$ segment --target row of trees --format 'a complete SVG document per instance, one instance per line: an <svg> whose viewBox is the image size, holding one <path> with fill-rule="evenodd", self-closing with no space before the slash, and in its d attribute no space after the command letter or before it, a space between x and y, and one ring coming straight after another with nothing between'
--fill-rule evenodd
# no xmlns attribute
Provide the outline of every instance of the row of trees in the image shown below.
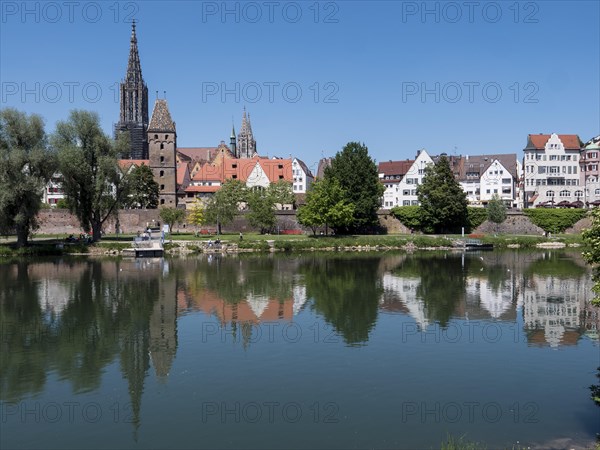
<svg viewBox="0 0 600 450"><path fill-rule="evenodd" d="M102 131L98 115L87 111L72 111L68 120L59 122L54 133L49 136L45 132L43 119L35 113L29 116L14 109L0 110L0 233L17 232L17 246L25 246L30 232L37 227L36 218L41 206L41 194L46 185L57 171L62 174L62 187L66 196L66 205L77 217L84 231L91 232L94 241L100 239L102 226L110 216L122 207L156 207L158 203L158 186L150 169L145 166L138 167L125 174L120 171L117 162L119 154L127 152L129 145L129 137L127 133L120 134L115 141Z"/></svg>
<svg viewBox="0 0 600 450"><path fill-rule="evenodd" d="M216 225L218 234L222 234L222 227L232 222L235 217L240 211L240 207L248 210L246 217L250 225L260 230L261 234L267 233L273 230L276 225L275 210L285 205L293 205L295 201L291 183L285 180L281 180L266 187L257 187L249 188L243 183L238 180L229 180L224 182L221 188L204 204L198 200L192 207L187 222L198 227L207 224ZM177 221L181 221L184 217L180 217Z"/></svg>

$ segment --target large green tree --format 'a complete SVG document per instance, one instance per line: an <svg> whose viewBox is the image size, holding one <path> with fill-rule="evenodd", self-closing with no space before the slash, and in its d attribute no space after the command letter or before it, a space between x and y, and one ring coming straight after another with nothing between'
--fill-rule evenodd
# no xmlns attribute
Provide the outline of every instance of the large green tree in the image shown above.
<svg viewBox="0 0 600 450"><path fill-rule="evenodd" d="M263 189L256 189L249 192L247 196L247 202L249 211L246 217L251 226L259 229L261 234L269 233L275 226L276 220L273 198Z"/></svg>
<svg viewBox="0 0 600 450"><path fill-rule="evenodd" d="M33 115L29 116L14 109L5 109L0 111L0 233L8 233L16 230L17 238L17 245L21 247L26 245L31 231L37 227L36 217L41 206L41 198L46 185L56 169L56 159L54 153L48 149L43 120L39 115Z"/></svg>
<svg viewBox="0 0 600 450"><path fill-rule="evenodd" d="M124 206L131 208L154 209L158 207L159 191L159 184L154 180L154 176L152 170L146 165L135 166L127 175L126 173L129 195L124 200Z"/></svg>
<svg viewBox="0 0 600 450"><path fill-rule="evenodd" d="M330 178L326 177L322 180L318 180L313 183L309 189L306 196L306 204L300 207L297 214L298 222L302 225L310 228L315 235L318 228L324 226L326 234L328 234L328 228L341 229L351 226L354 220L354 205L347 200L347 195L336 178Z"/></svg>
<svg viewBox="0 0 600 450"><path fill-rule="evenodd" d="M245 201L247 193L246 186L238 180L227 180L207 203L205 211L206 217L206 222L217 226L217 233L222 234L222 226L232 222L239 209L239 203Z"/></svg>
<svg viewBox="0 0 600 450"><path fill-rule="evenodd" d="M86 111L73 110L67 121L59 122L55 133L52 138L53 145L58 151L59 165L63 178L63 187L70 210L75 213L83 229L87 232L92 231L93 241L98 241L101 237L102 226L110 216L116 213L128 194L126 178L122 177L117 165L117 156L127 143L124 139L114 141L101 130L98 114Z"/></svg>
<svg viewBox="0 0 600 450"><path fill-rule="evenodd" d="M462 226L468 227L468 218L466 194L452 173L447 156L442 155L436 164L426 167L423 182L417 189L417 195L423 211L423 221L427 230L435 233L452 232L459 232Z"/></svg>
<svg viewBox="0 0 600 450"><path fill-rule="evenodd" d="M349 226L335 227L337 232L372 232L378 224L377 211L381 205L381 198L385 189L378 177L378 169L374 160L369 155L366 145L355 142L349 142L332 160L331 166L325 170L325 178L333 178L337 180L344 191L346 200L354 206L353 221Z"/></svg>

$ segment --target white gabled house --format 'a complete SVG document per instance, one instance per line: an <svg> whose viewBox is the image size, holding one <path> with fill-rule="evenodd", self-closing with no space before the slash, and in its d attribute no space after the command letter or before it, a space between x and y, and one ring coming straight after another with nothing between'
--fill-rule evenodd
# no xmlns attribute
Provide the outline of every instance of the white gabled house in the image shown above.
<svg viewBox="0 0 600 450"><path fill-rule="evenodd" d="M307 165L301 160L295 157L292 162L293 190L293 194L302 194L307 192L314 180L314 177Z"/></svg>

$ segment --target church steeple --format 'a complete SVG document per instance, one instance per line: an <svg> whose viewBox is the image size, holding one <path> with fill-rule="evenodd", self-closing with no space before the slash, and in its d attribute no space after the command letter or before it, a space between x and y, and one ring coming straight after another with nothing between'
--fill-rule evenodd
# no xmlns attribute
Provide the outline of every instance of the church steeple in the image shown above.
<svg viewBox="0 0 600 450"><path fill-rule="evenodd" d="M126 79L129 82L141 82L143 83L141 67L137 44L136 27L135 20L133 20L132 26L132 30L130 42L130 49Z"/></svg>
<svg viewBox="0 0 600 450"><path fill-rule="evenodd" d="M146 134L148 125L148 89L143 79L137 43L136 29L136 25L134 20L132 27L130 42L130 49L126 74L124 79L120 84L120 116L118 124L115 127L115 134L122 132L129 132L131 141L130 153L129 156L133 159L148 159L148 146L146 138Z"/></svg>
<svg viewBox="0 0 600 450"><path fill-rule="evenodd" d="M235 128L232 122L232 130L230 138L230 145L231 151L234 157L238 157L237 151L237 147L235 129Z"/></svg>
<svg viewBox="0 0 600 450"><path fill-rule="evenodd" d="M251 127L249 114L247 115L245 107L244 108L241 128L238 136L239 158L249 158L253 157L256 152L256 142L253 136L252 128Z"/></svg>

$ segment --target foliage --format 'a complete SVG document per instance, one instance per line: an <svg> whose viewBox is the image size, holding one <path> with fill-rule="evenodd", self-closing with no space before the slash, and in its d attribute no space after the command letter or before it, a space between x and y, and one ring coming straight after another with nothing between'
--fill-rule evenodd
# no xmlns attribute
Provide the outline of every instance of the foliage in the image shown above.
<svg viewBox="0 0 600 450"><path fill-rule="evenodd" d="M488 203L487 208L487 216L489 221L495 223L497 228L499 224L503 222L506 218L506 206L497 194L494 194L492 198Z"/></svg>
<svg viewBox="0 0 600 450"><path fill-rule="evenodd" d="M206 204L205 215L206 213L206 223L215 224L217 227L217 233L221 234L222 230L222 226L232 222L239 209L239 203L245 201L246 197L246 187L240 180L227 180Z"/></svg>
<svg viewBox="0 0 600 450"><path fill-rule="evenodd" d="M264 234L271 231L275 227L276 221L273 199L264 189L257 189L247 193L248 206L250 210L246 217L247 217L248 222L252 227L260 229L260 233Z"/></svg>
<svg viewBox="0 0 600 450"><path fill-rule="evenodd" d="M267 189L267 194L271 197L272 203L280 205L293 205L295 202L295 197L293 193L292 183L285 180L280 180L275 183L270 184Z"/></svg>
<svg viewBox="0 0 600 450"><path fill-rule="evenodd" d="M381 204L381 198L385 189L379 180L377 165L369 155L367 146L356 142L350 142L332 159L331 166L325 169L325 179L336 179L342 189L346 203L353 206L353 220L349 223L343 220L338 221L335 225L331 224L337 233L344 232L354 233L361 232L372 232L373 228L378 226L377 212Z"/></svg>
<svg viewBox="0 0 600 450"><path fill-rule="evenodd" d="M206 223L217 225L217 233L222 234L222 226L232 222L239 209L239 203L245 201L247 192L245 185L238 180L227 180L207 203L205 211L206 217Z"/></svg>
<svg viewBox="0 0 600 450"><path fill-rule="evenodd" d="M426 231L432 231L436 233L460 231L461 227L467 226L467 203L466 194L456 180L451 170L447 156L443 155L435 165L431 165L425 168L425 176L421 185L417 189L418 198L423 212L423 221Z"/></svg>
<svg viewBox="0 0 600 450"><path fill-rule="evenodd" d="M592 224L590 228L583 231L582 236L589 249L583 252L584 259L590 264L600 264L600 209L596 209L592 211ZM593 281L596 283L592 289L596 297L591 302L596 306L600 306L600 268L596 267L594 268Z"/></svg>
<svg viewBox="0 0 600 450"><path fill-rule="evenodd" d="M61 209L68 209L68 203L66 199L64 198L62 198L58 200L56 204L56 208Z"/></svg>
<svg viewBox="0 0 600 450"><path fill-rule="evenodd" d="M25 246L31 231L37 228L36 216L40 209L43 190L56 169L56 156L48 149L43 120L39 115L27 115L14 109L0 110L0 234L6 234L16 230L18 247Z"/></svg>
<svg viewBox="0 0 600 450"><path fill-rule="evenodd" d="M595 385L591 385L589 388L591 392L591 396L592 400L596 403L596 405L600 406L600 367L598 367L597 370L596 376L599 380L599 383Z"/></svg>
<svg viewBox="0 0 600 450"><path fill-rule="evenodd" d="M488 219L488 212L485 208L473 207L467 207L467 216L469 232L475 229Z"/></svg>
<svg viewBox="0 0 600 450"><path fill-rule="evenodd" d="M551 209L543 208L531 208L525 209L523 211L533 223L547 232L554 233L560 233L573 226L578 221L586 216L588 210L582 209L569 209L555 208Z"/></svg>
<svg viewBox="0 0 600 450"><path fill-rule="evenodd" d="M141 165L133 168L127 176L128 191L129 195L124 198L124 207L131 208L154 209L158 207L159 193L159 188L158 184L154 179L154 175L151 169L146 165Z"/></svg>
<svg viewBox="0 0 600 450"><path fill-rule="evenodd" d="M167 224L169 225L169 229L170 233L173 233L173 225L176 223L181 223L185 218L185 210L177 208L161 208L159 214L160 218Z"/></svg>
<svg viewBox="0 0 600 450"><path fill-rule="evenodd" d="M94 242L100 239L102 226L109 217L117 212L127 194L126 184L121 176L117 164L117 157L121 147L128 143L122 140L112 141L101 129L98 115L87 111L73 110L67 122L59 122L52 140L53 145L58 151L59 165L63 178L63 187L70 210L75 213L84 231L92 231Z"/></svg>
<svg viewBox="0 0 600 450"><path fill-rule="evenodd" d="M298 210L297 217L299 223L312 229L314 235L320 226L325 226L325 232L328 233L328 228L331 227L338 229L348 227L352 224L355 217L354 212L355 206L348 201L345 192L336 178L326 177L322 180L318 180L313 182L306 195L306 204Z"/></svg>
<svg viewBox="0 0 600 450"><path fill-rule="evenodd" d="M198 228L205 224L206 222L205 210L202 202L197 198L193 205L187 218L187 222L192 225L196 226L196 232L198 232Z"/></svg>
<svg viewBox="0 0 600 450"><path fill-rule="evenodd" d="M422 222L422 212L420 206L397 206L391 209L392 215L398 219L401 223L407 227L412 230L421 230L423 225Z"/></svg>
<svg viewBox="0 0 600 450"><path fill-rule="evenodd" d="M600 209L596 209L591 212L592 224L590 228L583 230L582 235L585 243L589 246L590 250L583 253L583 255L586 261L591 264L595 264L600 263Z"/></svg>

